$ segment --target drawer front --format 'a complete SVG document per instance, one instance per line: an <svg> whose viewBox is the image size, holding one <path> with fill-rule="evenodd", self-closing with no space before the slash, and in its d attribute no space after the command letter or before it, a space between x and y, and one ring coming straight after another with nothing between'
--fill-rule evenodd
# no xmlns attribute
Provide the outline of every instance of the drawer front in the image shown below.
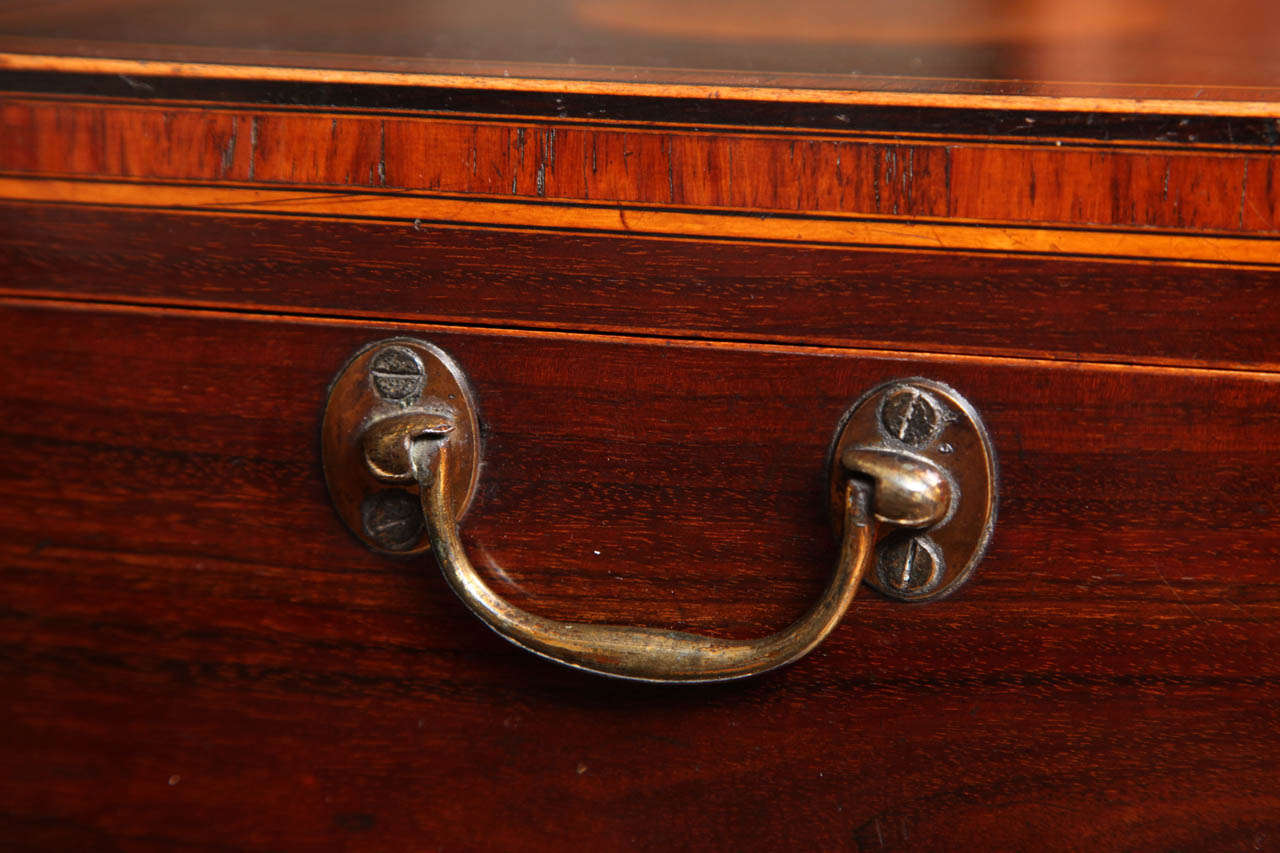
<svg viewBox="0 0 1280 853"><path fill-rule="evenodd" d="M473 847L480 828L494 848L531 849L569 843L646 848L898 846L1096 849L1253 843L1280 830L1276 775L1280 608L1279 382L1261 373L671 340L637 334L608 336L9 299L0 312L4 426L0 433L0 528L5 749L0 751L4 833L63 847L163 846L196 838L212 846L303 849L340 844L397 849ZM431 559L375 556L343 528L329 501L319 459L320 416L330 378L359 346L392 335L413 335L445 348L472 379L485 445L479 492L462 525L467 547L495 587L518 605L555 618L641 624L744 637L785 626L825 584L835 552L824 495L825 459L841 415L864 390L892 377L925 376L954 385L983 413L1000 460L1001 512L993 543L974 580L952 599L925 605L896 604L864 588L832 638L800 663L749 683L678 689L609 683L532 658L485 631L446 589Z"/></svg>

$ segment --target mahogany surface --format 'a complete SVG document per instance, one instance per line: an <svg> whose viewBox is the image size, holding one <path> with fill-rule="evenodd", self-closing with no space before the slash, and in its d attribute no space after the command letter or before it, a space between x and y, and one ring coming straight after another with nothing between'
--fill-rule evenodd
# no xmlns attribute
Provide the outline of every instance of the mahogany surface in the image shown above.
<svg viewBox="0 0 1280 853"><path fill-rule="evenodd" d="M664 0L426 2L241 0L74 0L0 5L0 847L45 850L587 849L1280 850L1280 100L1279 5L1261 0L1088 3L972 0L694 4ZM908 607L864 589L834 636L799 664L748 683L672 689L609 683L539 661L487 632L450 594L431 561L382 558L362 547L333 512L320 468L319 422L329 380L357 347L393 334L423 337L452 353L474 384L485 443L479 494L462 527L470 553L505 598L551 618L650 625L727 636L759 635L787 625L821 590L836 555L826 511L826 457L842 412L872 384L913 374L951 383L981 411L999 455L1001 504L992 547L972 582L951 600Z"/></svg>
<svg viewBox="0 0 1280 853"><path fill-rule="evenodd" d="M0 246L7 274L0 293L167 305L181 304L256 310L687 337L1150 363L1240 365L1273 369L1280 363L1280 269L1144 264L957 253L856 250L735 242L628 238L598 233L528 232L310 218L250 217L67 206L0 204Z"/></svg>
<svg viewBox="0 0 1280 853"><path fill-rule="evenodd" d="M798 214L835 213L879 217L1208 233L1280 234L1280 138L1274 121L1264 121L1265 133L1239 122L1240 140L1062 139L1057 124L1041 131L1038 114L1003 132L942 134L934 127L888 134L881 130L781 128L704 128L690 121L607 121L562 113L527 118L432 115L429 110L294 109L191 105L137 97L125 101L14 94L0 95L0 125L9 137L0 152L0 172L25 175L110 177L218 186L256 185L425 192L478 199L560 200L633 206ZM14 76L10 86L40 85L41 80Z"/></svg>
<svg viewBox="0 0 1280 853"><path fill-rule="evenodd" d="M0 750L3 836L40 848L360 849L765 848L1266 849L1276 846L1280 603L1280 493L1272 464L1280 444L1280 383L1268 374L949 357L896 357L857 350L704 343L10 300L3 313L0 456L4 750ZM833 638L792 668L740 685L675 690L618 685L568 672L507 646L467 615L426 560L395 561L371 554L343 529L328 504L316 447L324 388L350 352L372 339L407 332L454 353L474 383L488 442L481 489L463 531L505 596L555 617L642 622L738 636L785 624L822 585L834 551L824 509L825 454L841 412L865 388L888 377L923 374L955 384L983 411L1001 458L1003 499L995 544L976 581L943 605L901 606L864 591Z"/></svg>

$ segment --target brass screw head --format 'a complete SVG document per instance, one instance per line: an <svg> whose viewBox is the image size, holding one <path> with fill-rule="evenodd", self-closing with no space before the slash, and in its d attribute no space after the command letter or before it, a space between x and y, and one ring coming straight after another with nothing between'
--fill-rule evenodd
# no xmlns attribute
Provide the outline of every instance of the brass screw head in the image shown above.
<svg viewBox="0 0 1280 853"><path fill-rule="evenodd" d="M369 366L370 376L376 390L384 399L400 402L409 402L415 399L422 389L425 382L425 367L416 353L404 346L393 345L385 347L374 356Z"/></svg>
<svg viewBox="0 0 1280 853"><path fill-rule="evenodd" d="M887 543L879 549L877 556L877 575L880 582L903 597L913 597L927 594L935 588L943 575L942 557L935 545L925 535L912 535L899 538Z"/></svg>
<svg viewBox="0 0 1280 853"><path fill-rule="evenodd" d="M930 394L914 386L904 385L889 392L885 397L880 410L880 424L888 436L914 448L922 448L932 443L941 430L944 420L940 406Z"/></svg>
<svg viewBox="0 0 1280 853"><path fill-rule="evenodd" d="M365 533L379 547L388 551L404 551L413 548L421 538L425 524L424 517L417 498L408 492L400 489L386 489L369 494L362 503L361 512Z"/></svg>

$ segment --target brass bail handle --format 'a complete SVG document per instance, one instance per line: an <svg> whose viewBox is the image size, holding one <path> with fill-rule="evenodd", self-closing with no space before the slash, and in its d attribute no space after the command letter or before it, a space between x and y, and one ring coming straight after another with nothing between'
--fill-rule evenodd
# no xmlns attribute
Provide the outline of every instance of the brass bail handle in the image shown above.
<svg viewBox="0 0 1280 853"><path fill-rule="evenodd" d="M475 409L458 367L442 352L425 342L397 339L360 351L332 386L323 432L326 476L339 511L365 541L379 549L403 552L431 548L450 587L470 610L499 635L525 650L568 666L614 678L665 683L717 682L749 677L786 665L808 654L835 629L874 563L871 584L897 598L924 601L944 596L968 579L988 540L994 519L994 459L987 436L971 407L946 386L926 380L907 380L874 388L851 409L836 439L831 466L833 521L842 536L836 568L824 592L805 614L783 630L752 640L725 639L656 628L550 620L512 605L491 589L466 555L457 529L479 469ZM421 525L417 540L408 531L414 521L406 496L416 488Z"/></svg>
<svg viewBox="0 0 1280 853"><path fill-rule="evenodd" d="M753 640L729 640L682 632L641 627L555 621L535 615L506 602L487 585L467 557L459 538L457 520L449 509L448 479L445 474L448 441L414 441L411 453L413 468L420 484L421 503L431 544L447 582L473 613L503 637L526 650L569 666L611 677L650 682L711 682L743 678L781 667L807 654L826 638L843 617L873 557L877 524L868 512L871 495L891 494L889 512L905 511L905 523L942 518L950 505L950 489L944 476L929 466L911 463L895 468L891 460L876 460L881 471L891 467L890 480L880 479L874 488L851 476L844 487L844 531L836 569L829 585L810 610L783 631ZM874 501L878 518L886 502Z"/></svg>

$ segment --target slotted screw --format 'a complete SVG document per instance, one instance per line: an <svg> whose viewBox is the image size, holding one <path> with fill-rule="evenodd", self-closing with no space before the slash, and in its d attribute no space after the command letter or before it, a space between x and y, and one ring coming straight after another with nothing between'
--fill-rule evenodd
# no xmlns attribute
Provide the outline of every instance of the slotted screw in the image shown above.
<svg viewBox="0 0 1280 853"><path fill-rule="evenodd" d="M882 585L900 595L911 596L922 594L931 590L940 578L940 558L922 535L904 537L894 541L879 550L877 557L877 575Z"/></svg>
<svg viewBox="0 0 1280 853"><path fill-rule="evenodd" d="M919 448L930 444L937 435L942 424L942 418L938 404L929 394L912 386L904 385L889 392L882 405L880 413L881 425L888 435L909 446Z"/></svg>
<svg viewBox="0 0 1280 853"><path fill-rule="evenodd" d="M382 348L371 360L369 370L375 389L383 398L394 401L406 401L414 399L420 392L425 382L425 368L419 356L407 347L393 345Z"/></svg>

